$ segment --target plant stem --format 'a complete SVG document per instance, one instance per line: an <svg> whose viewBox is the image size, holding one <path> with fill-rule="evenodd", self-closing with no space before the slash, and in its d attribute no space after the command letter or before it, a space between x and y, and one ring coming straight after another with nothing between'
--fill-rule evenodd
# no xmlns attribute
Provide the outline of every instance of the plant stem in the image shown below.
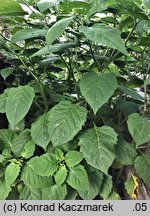
<svg viewBox="0 0 150 216"><path fill-rule="evenodd" d="M91 43L88 39L88 43L90 50L91 54L95 64L99 71L100 71L100 68L94 55L94 54Z"/></svg>

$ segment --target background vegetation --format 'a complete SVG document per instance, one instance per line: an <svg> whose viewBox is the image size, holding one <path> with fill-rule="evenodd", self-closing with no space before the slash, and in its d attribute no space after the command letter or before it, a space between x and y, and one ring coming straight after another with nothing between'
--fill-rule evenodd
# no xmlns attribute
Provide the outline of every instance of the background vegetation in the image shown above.
<svg viewBox="0 0 150 216"><path fill-rule="evenodd" d="M27 200L36 199L55 199L106 199L150 199L149 187L150 183L150 148L149 144L150 138L149 106L150 64L150 2L146 0L61 0L4 0L0 0L0 100L0 199L23 199Z"/></svg>

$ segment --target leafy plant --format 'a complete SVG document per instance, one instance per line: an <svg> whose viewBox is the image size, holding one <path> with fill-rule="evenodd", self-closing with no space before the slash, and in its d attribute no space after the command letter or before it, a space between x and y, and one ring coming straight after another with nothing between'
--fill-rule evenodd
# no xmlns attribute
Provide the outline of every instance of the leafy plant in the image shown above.
<svg viewBox="0 0 150 216"><path fill-rule="evenodd" d="M1 25L0 42L2 61L0 65L0 79L2 88L0 88L0 112L8 125L4 125L0 115L0 199L39 199L55 199L137 199L140 195L140 182L148 189L150 182L150 158L149 151L150 132L149 113L150 107L149 103L150 43L149 37L150 25L149 11L150 7L148 1L136 0L85 0L80 1L74 0L48 1L38 0L34 1L30 0L0 0L0 9ZM136 175L136 195L135 192L135 179Z"/></svg>

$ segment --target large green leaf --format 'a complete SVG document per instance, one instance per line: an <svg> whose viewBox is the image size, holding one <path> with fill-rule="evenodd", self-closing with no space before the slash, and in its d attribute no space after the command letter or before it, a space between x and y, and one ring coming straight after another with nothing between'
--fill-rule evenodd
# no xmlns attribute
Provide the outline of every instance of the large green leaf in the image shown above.
<svg viewBox="0 0 150 216"><path fill-rule="evenodd" d="M35 157L31 159L33 160L30 160L30 165L32 169L33 169L35 173L41 176L49 176L54 174L54 173L58 168L58 160L57 162L56 158L54 154L45 154L39 157Z"/></svg>
<svg viewBox="0 0 150 216"><path fill-rule="evenodd" d="M0 180L0 200L4 200L8 197L10 190L11 192L11 187L7 187L5 181L4 180Z"/></svg>
<svg viewBox="0 0 150 216"><path fill-rule="evenodd" d="M137 148L140 145L145 143L146 142L150 141L150 124L149 120L143 117L136 113L135 113L131 115L130 115L127 121L129 131L132 136L134 141L135 141L136 145Z"/></svg>
<svg viewBox="0 0 150 216"><path fill-rule="evenodd" d="M5 94L0 94L0 113L5 113L5 108L7 99L7 95Z"/></svg>
<svg viewBox="0 0 150 216"><path fill-rule="evenodd" d="M131 144L122 139L123 140L119 140L117 145L115 146L116 152L116 161L117 161L124 165L130 165L134 164L134 161L137 155L137 152L134 146Z"/></svg>
<svg viewBox="0 0 150 216"><path fill-rule="evenodd" d="M65 161L67 166L69 167L73 167L77 165L82 161L83 157L82 153L77 151L68 151L68 152L65 157Z"/></svg>
<svg viewBox="0 0 150 216"><path fill-rule="evenodd" d="M4 0L6 1L0 0L0 16L14 16L25 15L26 13L22 8L19 3L16 2L18 1L12 0Z"/></svg>
<svg viewBox="0 0 150 216"><path fill-rule="evenodd" d="M119 30L111 28L111 27L106 26L103 24L95 24L94 26L88 27L82 26L79 28L82 33L86 36L86 38L90 40L98 43L107 47L109 47L117 50L121 52L126 55L128 55L127 51L123 42L120 35L122 33Z"/></svg>
<svg viewBox="0 0 150 216"><path fill-rule="evenodd" d="M19 164L13 163L13 162L7 166L5 172L5 178L6 186L9 187L10 187L12 183L16 180L18 176L20 171L20 167Z"/></svg>
<svg viewBox="0 0 150 216"><path fill-rule="evenodd" d="M47 45L51 45L58 37L62 35L62 34L69 25L73 19L73 17L68 17L70 18L65 18L60 20L53 25L49 30L47 33L46 38Z"/></svg>
<svg viewBox="0 0 150 216"><path fill-rule="evenodd" d="M32 124L31 127L31 135L33 140L36 144L40 146L41 146L45 151L47 146L50 141L50 136L48 132L48 125L47 114L43 114L45 115L40 116L37 121Z"/></svg>
<svg viewBox="0 0 150 216"><path fill-rule="evenodd" d="M71 42L68 43L64 44L66 43L60 44L62 43L51 45L48 46L48 45L42 48L31 56L30 57L32 58L36 56L39 56L48 54L53 53L57 53L67 49L72 48L77 46L77 43Z"/></svg>
<svg viewBox="0 0 150 216"><path fill-rule="evenodd" d="M49 119L48 127L51 140L54 146L57 146L65 143L73 139L75 135L79 132L84 124L84 123L86 120L86 118L87 112L85 108L80 106L79 104L72 104L71 102L67 101L61 101L61 102L53 107L49 112L48 121Z"/></svg>
<svg viewBox="0 0 150 216"><path fill-rule="evenodd" d="M16 125L16 124L22 120L28 112L32 104L34 96L35 96L33 88L29 86L18 86L20 87L10 89L8 93L8 97L6 103L6 114L9 122L13 129Z"/></svg>
<svg viewBox="0 0 150 216"><path fill-rule="evenodd" d="M19 191L20 193L20 199L23 200L41 200L42 198L42 189L36 188L32 188L25 186Z"/></svg>
<svg viewBox="0 0 150 216"><path fill-rule="evenodd" d="M89 182L89 189L86 191L79 191L79 195L81 196L83 200L93 200L99 193L102 183L103 178L103 174L99 171L93 171L95 172L90 172L88 176Z"/></svg>
<svg viewBox="0 0 150 216"><path fill-rule="evenodd" d="M82 78L79 84L80 86L81 92L82 94L85 98L92 108L95 114L100 107L109 100L109 99L114 93L114 92L117 88L117 82L115 77L112 73L106 74L89 73L82 77Z"/></svg>
<svg viewBox="0 0 150 216"><path fill-rule="evenodd" d="M87 191L89 187L89 185L88 176L86 171L82 165L78 165L75 167L70 168L70 169L67 180L66 181L71 187L79 191Z"/></svg>
<svg viewBox="0 0 150 216"><path fill-rule="evenodd" d="M39 188L50 187L48 186L52 185L52 179L50 177L46 177L40 176L35 173L33 169L30 165L30 162L28 162L23 169L21 175L21 179L24 183L26 185L31 188Z"/></svg>
<svg viewBox="0 0 150 216"><path fill-rule="evenodd" d="M100 127L95 127L91 129L88 129L86 133L81 136L80 139L79 145L81 146L80 150L83 154L83 156L86 160L88 164L89 164L97 169L101 170L103 172L107 175L108 170L112 163L115 158L115 146L117 143L117 135L114 130L110 127L106 126Z"/></svg>
<svg viewBox="0 0 150 216"><path fill-rule="evenodd" d="M144 154L146 155L138 156L135 160L135 167L136 171L140 178L141 177L145 183L150 184L150 155L148 154Z"/></svg>
<svg viewBox="0 0 150 216"><path fill-rule="evenodd" d="M20 31L15 32L15 34L13 34L11 39L12 43L13 43L24 40L31 38L42 36L45 36L47 31L43 29L25 28L27 29L18 30Z"/></svg>
<svg viewBox="0 0 150 216"><path fill-rule="evenodd" d="M33 155L35 151L35 147L36 147L34 142L32 140L28 142L24 145L24 150L22 151L21 156L26 159L30 158L32 155L33 157Z"/></svg>
<svg viewBox="0 0 150 216"><path fill-rule="evenodd" d="M64 184L60 186L58 185L54 185L47 188L44 188L42 191L42 200L64 200L67 194L67 189L65 184Z"/></svg>
<svg viewBox="0 0 150 216"><path fill-rule="evenodd" d="M12 140L12 151L15 156L20 157L21 155L24 151L26 144L31 141L31 138L29 129L27 129L22 132Z"/></svg>

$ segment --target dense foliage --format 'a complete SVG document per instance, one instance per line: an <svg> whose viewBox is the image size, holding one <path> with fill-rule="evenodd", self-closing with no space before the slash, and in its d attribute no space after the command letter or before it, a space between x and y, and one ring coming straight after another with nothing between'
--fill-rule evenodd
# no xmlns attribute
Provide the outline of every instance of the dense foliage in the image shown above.
<svg viewBox="0 0 150 216"><path fill-rule="evenodd" d="M145 188L147 200L150 181L150 151L149 147L150 135L149 106L150 64L150 19L149 15L150 9L150 2L145 0L33 0L0 0L0 50L0 114L0 199L55 199L138 199L140 195L140 187Z"/></svg>

